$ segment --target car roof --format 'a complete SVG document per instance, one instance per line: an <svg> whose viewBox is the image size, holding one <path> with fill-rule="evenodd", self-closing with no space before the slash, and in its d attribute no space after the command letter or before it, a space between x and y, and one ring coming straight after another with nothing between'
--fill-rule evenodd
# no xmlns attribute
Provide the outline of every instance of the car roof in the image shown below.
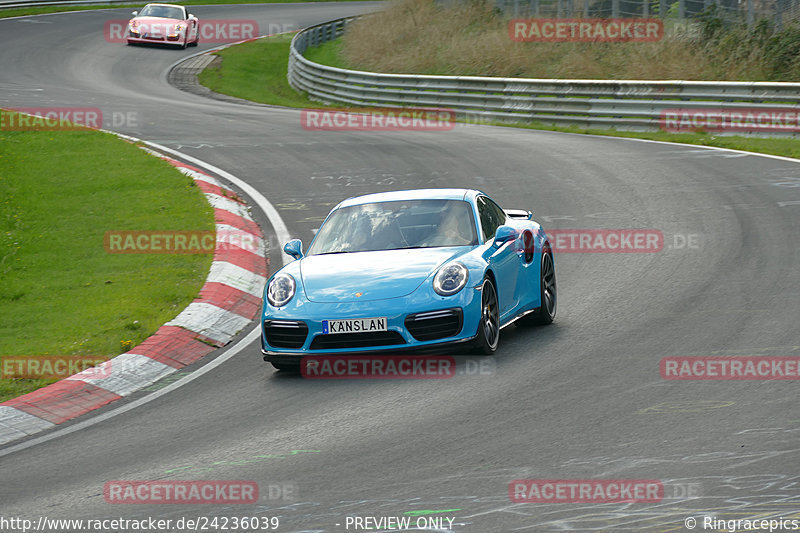
<svg viewBox="0 0 800 533"><path fill-rule="evenodd" d="M440 199L463 200L472 201L478 194L484 194L479 191L471 189L451 188L432 188L430 189L422 189L406 190L376 193L355 197L348 198L337 205L337 208L370 203L409 200L432 199Z"/></svg>
<svg viewBox="0 0 800 533"><path fill-rule="evenodd" d="M182 8L183 10L184 6L182 5L171 4L159 3L150 3L145 6L145 7L150 6L156 6L175 7Z"/></svg>

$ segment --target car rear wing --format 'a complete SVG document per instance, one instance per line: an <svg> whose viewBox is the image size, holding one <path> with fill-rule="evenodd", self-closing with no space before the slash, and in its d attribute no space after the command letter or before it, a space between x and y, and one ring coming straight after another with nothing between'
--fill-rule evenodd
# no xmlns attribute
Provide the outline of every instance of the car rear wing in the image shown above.
<svg viewBox="0 0 800 533"><path fill-rule="evenodd" d="M504 211L508 217L516 219L524 219L531 220L533 216L531 211L515 209L504 209Z"/></svg>

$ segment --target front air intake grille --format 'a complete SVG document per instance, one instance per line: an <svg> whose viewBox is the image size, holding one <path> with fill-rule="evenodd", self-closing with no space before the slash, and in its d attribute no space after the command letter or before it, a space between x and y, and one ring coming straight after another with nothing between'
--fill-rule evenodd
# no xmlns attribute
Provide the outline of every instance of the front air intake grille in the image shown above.
<svg viewBox="0 0 800 533"><path fill-rule="evenodd" d="M449 337L456 335L461 331L463 320L463 314L460 308L442 310L420 313L408 316L405 320L405 326L409 333L418 341L429 341Z"/></svg>
<svg viewBox="0 0 800 533"><path fill-rule="evenodd" d="M310 347L311 350L336 349L343 349L397 345L407 344L405 340L400 333L393 331L380 331L376 332L346 333L339 334L317 335L313 340Z"/></svg>
<svg viewBox="0 0 800 533"><path fill-rule="evenodd" d="M304 322L298 321L272 320L267 320L263 322L266 339L268 344L274 347L279 348L300 349L304 345L308 332L308 327Z"/></svg>

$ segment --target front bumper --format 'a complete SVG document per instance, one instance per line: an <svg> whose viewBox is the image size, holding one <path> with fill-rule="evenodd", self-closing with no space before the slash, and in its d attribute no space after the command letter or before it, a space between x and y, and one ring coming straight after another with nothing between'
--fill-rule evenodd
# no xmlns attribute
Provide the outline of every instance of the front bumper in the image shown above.
<svg viewBox="0 0 800 533"><path fill-rule="evenodd" d="M261 318L261 345L265 360L280 363L298 363L303 356L342 354L389 354L437 350L470 342L475 338L481 314L481 286L466 287L458 294L450 297L432 296L433 291L417 291L405 297L364 302L334 303L311 302L299 291L289 308L276 309L265 303ZM359 318L387 317L387 332L356 334L323 334L323 320L359 319ZM454 325L456 318L459 323L457 329Z"/></svg>
<svg viewBox="0 0 800 533"><path fill-rule="evenodd" d="M338 354L344 357L374 356L415 355L425 355L440 354L445 350L463 350L475 340L476 335L468 338L427 344L426 346L406 346L390 350L386 349L368 349L355 352L351 351ZM287 365L300 365L302 358L306 358L318 356L330 356L331 353L310 352L298 355L296 354L287 354L279 352L266 352L262 347L262 352L264 361Z"/></svg>
<svg viewBox="0 0 800 533"><path fill-rule="evenodd" d="M172 44L181 42L184 36L183 33L166 34L151 34L144 38L141 33L128 31L127 40L128 43L133 43L142 44L149 43L153 44L164 43Z"/></svg>

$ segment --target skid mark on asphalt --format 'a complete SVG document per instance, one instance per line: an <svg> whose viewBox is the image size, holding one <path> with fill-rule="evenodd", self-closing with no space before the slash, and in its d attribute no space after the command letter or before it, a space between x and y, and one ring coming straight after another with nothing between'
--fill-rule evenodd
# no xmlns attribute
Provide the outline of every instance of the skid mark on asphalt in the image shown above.
<svg viewBox="0 0 800 533"><path fill-rule="evenodd" d="M706 158L736 158L747 157L753 154L744 153L730 152L716 150L704 149L682 150L678 151L672 150L654 154L648 159L683 159L687 156L701 159Z"/></svg>
<svg viewBox="0 0 800 533"><path fill-rule="evenodd" d="M676 401L664 402L636 411L637 414L686 413L702 412L721 408L730 407L736 403L732 401L713 401L692 400L688 401Z"/></svg>
<svg viewBox="0 0 800 533"><path fill-rule="evenodd" d="M249 456L238 459L224 460L214 462L200 465L188 465L165 470L164 472L168 474L179 472L184 473L188 472L192 474L209 471L226 466L239 466L269 461L275 459L283 459L292 456L310 453L321 453L321 450L294 450L284 453L274 453L270 454Z"/></svg>
<svg viewBox="0 0 800 533"><path fill-rule="evenodd" d="M479 483L481 489L469 493L401 498L393 497L322 501L266 501L246 508L247 516L280 517L281 531L299 533L345 531L341 525L347 516L419 516L433 511L455 518L451 529L397 529L393 531L435 531L478 532L495 531L497 523L504 523L504 531L684 531L684 520L690 516L701 522L704 517L765 519L797 516L800 505L800 474L786 472L747 474L724 473L717 475L670 477L653 474L678 469L702 468L722 472L773 459L785 464L795 464L800 448L796 447L800 426L789 424L782 426L749 428L732 433L737 443L737 448L690 454L642 455L624 456L604 455L569 459L554 467L570 479L583 478L586 471L596 479L658 477L664 485L664 497L659 503L636 503L624 502L589 504L539 504L510 502L507 489L512 479L537 478L541 469L531 466L495 469L483 469L414 482L415 487L422 481L439 485L458 486L464 482ZM197 512L205 516L242 516L243 506L204 506ZM251 457L281 459L318 450L294 450L290 452ZM413 484L402 483L370 489L370 493L395 492ZM186 516L190 509L168 510L162 518ZM772 449L742 451L742 446L757 446L768 443ZM228 464L249 464L233 461Z"/></svg>
<svg viewBox="0 0 800 533"><path fill-rule="evenodd" d="M738 476L707 476L664 480L665 485L684 486L692 484L701 486L704 492L696 497L667 499L655 504L629 503L585 504L530 504L509 502L507 494L491 496L458 495L422 498L375 498L360 500L342 500L333 502L305 501L281 505L262 505L248 506L246 514L250 516L279 517L282 531L296 533L322 533L343 531L342 523L349 516L389 517L427 513L429 509L446 509L445 515L455 519L451 529L411 527L392 531L430 531L483 532L495 530L501 516L505 531L684 531L684 520L691 515L701 522L703 517L765 519L796 516L800 497L797 490L800 485L800 474L766 474ZM233 516L243 513L242 506L225 506L199 511L206 516ZM187 513L186 509L163 516L180 516Z"/></svg>

